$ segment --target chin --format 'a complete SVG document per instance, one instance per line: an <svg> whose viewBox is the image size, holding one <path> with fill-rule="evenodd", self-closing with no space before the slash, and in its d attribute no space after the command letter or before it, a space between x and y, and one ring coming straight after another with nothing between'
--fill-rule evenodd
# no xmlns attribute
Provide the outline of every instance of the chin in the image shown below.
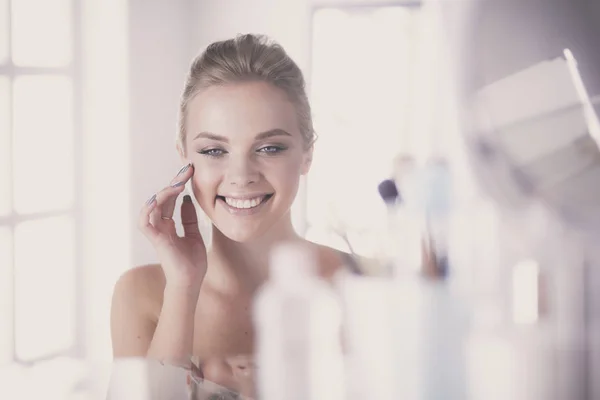
<svg viewBox="0 0 600 400"><path fill-rule="evenodd" d="M267 229L263 227L251 226L239 226L243 224L239 224L238 226L231 226L231 224L225 224L226 226L215 224L217 228L221 233L230 240L240 243L248 243L259 238L264 235Z"/></svg>

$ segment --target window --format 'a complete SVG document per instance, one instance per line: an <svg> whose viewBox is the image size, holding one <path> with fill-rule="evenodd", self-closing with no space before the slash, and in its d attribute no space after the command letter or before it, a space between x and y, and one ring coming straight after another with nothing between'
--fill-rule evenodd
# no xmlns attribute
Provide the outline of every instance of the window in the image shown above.
<svg viewBox="0 0 600 400"><path fill-rule="evenodd" d="M76 48L76 0L0 0L0 324L0 365L15 362L28 363L58 355L74 354L77 350L77 264L80 256L77 251L80 232L80 196L76 190L79 140L78 71Z"/></svg>
<svg viewBox="0 0 600 400"><path fill-rule="evenodd" d="M372 255L378 245L376 235L385 219L385 207L378 194L377 185L392 174L392 159L401 153L413 154L419 146L414 135L410 135L413 111L415 64L415 42L419 11L416 7L392 6L388 7L324 8L316 11L313 17L312 65L310 77L311 103L313 108L315 129L318 136L312 168L307 180L307 238L343 250L349 250L347 245L335 231L339 230L347 235L354 251L365 256Z"/></svg>

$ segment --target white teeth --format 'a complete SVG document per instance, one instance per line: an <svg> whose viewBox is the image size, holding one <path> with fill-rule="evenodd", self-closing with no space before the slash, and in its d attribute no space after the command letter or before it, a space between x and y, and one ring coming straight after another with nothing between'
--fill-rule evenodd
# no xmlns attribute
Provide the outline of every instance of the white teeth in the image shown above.
<svg viewBox="0 0 600 400"><path fill-rule="evenodd" d="M249 199L243 200L226 197L225 198L226 203L232 207L240 209L247 209L252 208L257 206L261 203L265 196L261 196L253 199Z"/></svg>

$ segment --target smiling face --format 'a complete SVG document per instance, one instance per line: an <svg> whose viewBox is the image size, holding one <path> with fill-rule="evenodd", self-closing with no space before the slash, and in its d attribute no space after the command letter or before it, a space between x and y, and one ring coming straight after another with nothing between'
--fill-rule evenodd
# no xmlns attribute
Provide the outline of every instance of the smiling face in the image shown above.
<svg viewBox="0 0 600 400"><path fill-rule="evenodd" d="M298 190L300 176L308 171L311 156L300 132L295 108L281 89L264 82L246 82L210 87L199 92L188 105L185 123L186 136L185 141L186 159L194 164L192 183L194 194L200 205L216 227L226 236L234 241L245 242L261 236L271 228L275 229L291 224L290 209Z"/></svg>

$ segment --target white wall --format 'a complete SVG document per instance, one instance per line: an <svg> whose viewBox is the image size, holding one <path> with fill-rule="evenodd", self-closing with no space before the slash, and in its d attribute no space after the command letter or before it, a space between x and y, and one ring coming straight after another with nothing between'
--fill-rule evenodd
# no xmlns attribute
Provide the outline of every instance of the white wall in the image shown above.
<svg viewBox="0 0 600 400"><path fill-rule="evenodd" d="M180 96L188 66L194 54L193 8L195 3L191 0L129 0L130 114L130 153L131 195L130 199L131 217L131 266L155 261L155 254L149 243L136 228L136 220L140 208L146 199L169 183L179 168L179 159L175 150L176 116Z"/></svg>

